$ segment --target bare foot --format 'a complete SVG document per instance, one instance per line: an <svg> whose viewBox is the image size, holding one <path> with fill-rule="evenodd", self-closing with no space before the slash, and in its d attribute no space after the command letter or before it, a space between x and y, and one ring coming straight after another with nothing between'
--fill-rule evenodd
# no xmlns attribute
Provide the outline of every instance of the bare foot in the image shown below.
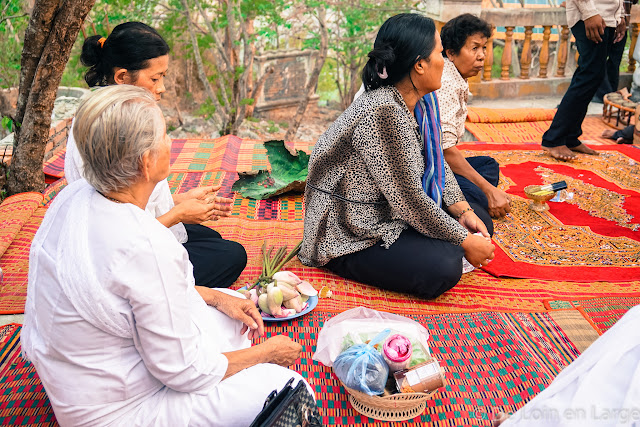
<svg viewBox="0 0 640 427"><path fill-rule="evenodd" d="M607 129L603 131L601 135L604 138L613 139L614 137L615 131Z"/></svg>
<svg viewBox="0 0 640 427"><path fill-rule="evenodd" d="M492 427L497 427L499 426L505 421L509 418L509 415L503 412L499 411L498 411L495 416L495 417L492 421Z"/></svg>
<svg viewBox="0 0 640 427"><path fill-rule="evenodd" d="M573 147L569 149L573 151L590 155L599 155L599 153L582 143L580 143L580 145Z"/></svg>
<svg viewBox="0 0 640 427"><path fill-rule="evenodd" d="M622 137L621 137L616 140L617 145L618 144L633 144L633 141L631 140L626 139Z"/></svg>
<svg viewBox="0 0 640 427"><path fill-rule="evenodd" d="M542 148L548 152L550 156L558 160L565 161L573 160L578 157L573 153L571 149L564 145L560 146L554 147L548 147L542 146Z"/></svg>

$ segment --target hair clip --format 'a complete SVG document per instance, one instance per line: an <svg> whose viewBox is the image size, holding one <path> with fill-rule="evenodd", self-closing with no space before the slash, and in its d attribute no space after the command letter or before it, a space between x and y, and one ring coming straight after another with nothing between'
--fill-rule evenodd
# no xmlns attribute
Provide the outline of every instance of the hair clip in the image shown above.
<svg viewBox="0 0 640 427"><path fill-rule="evenodd" d="M98 41L99 44L102 49L106 40L106 38L105 37L101 37Z"/></svg>
<svg viewBox="0 0 640 427"><path fill-rule="evenodd" d="M380 79L383 80L387 79L388 77L386 66L384 67L383 68L382 73L379 72L377 73Z"/></svg>

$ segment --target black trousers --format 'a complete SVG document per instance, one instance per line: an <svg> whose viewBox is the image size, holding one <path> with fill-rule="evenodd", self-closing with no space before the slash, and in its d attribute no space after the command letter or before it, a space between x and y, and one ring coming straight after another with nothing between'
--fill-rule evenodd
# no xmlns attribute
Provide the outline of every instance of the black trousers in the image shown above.
<svg viewBox="0 0 640 427"><path fill-rule="evenodd" d="M466 157L466 159L473 168L494 187L497 187L499 180L499 175L500 171L498 162L489 156ZM466 199L470 203L474 203L480 206L488 213L488 199L481 189L476 185L465 177L455 174L456 179Z"/></svg>
<svg viewBox="0 0 640 427"><path fill-rule="evenodd" d="M621 130L617 130L613 135L614 136L610 139L616 140L619 138L624 138L624 139L629 141L633 141L634 127L634 125L630 125Z"/></svg>
<svg viewBox="0 0 640 427"><path fill-rule="evenodd" d="M595 97L601 102L603 102L603 96L607 94L618 90L619 82L619 70L627 39L627 32L619 42L613 44L607 60L606 62L605 75L601 84L596 92Z"/></svg>
<svg viewBox="0 0 640 427"><path fill-rule="evenodd" d="M183 244L187 251L193 267L195 282L197 286L214 287L228 287L235 282L245 268L247 261L247 255L243 246L239 243L223 239L217 231L201 225L184 224L188 235L188 241Z"/></svg>
<svg viewBox="0 0 640 427"><path fill-rule="evenodd" d="M371 247L355 253L345 255L331 260L325 267L339 276L366 284L393 291L412 294L425 299L436 298L457 284L462 274L462 260L464 253L462 247L448 242L427 237L410 227L401 233L398 239L386 250L380 242ZM493 234L493 224L489 215L476 204L470 203L491 234Z"/></svg>
<svg viewBox="0 0 640 427"><path fill-rule="evenodd" d="M582 144L578 139L582 133L581 127L587 112L588 105L602 82L606 67L607 59L614 43L615 28L607 27L600 43L594 43L587 38L583 20L578 22L571 29L576 41L579 54L578 67L573 75L571 83L560 104L550 127L542 137L542 147L556 147L564 145L571 148Z"/></svg>

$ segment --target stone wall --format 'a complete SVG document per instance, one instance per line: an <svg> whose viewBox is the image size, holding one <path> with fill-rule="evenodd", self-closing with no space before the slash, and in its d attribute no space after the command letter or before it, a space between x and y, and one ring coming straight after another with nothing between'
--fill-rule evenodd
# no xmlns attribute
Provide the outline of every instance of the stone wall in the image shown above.
<svg viewBox="0 0 640 427"><path fill-rule="evenodd" d="M305 97L305 88L309 76L312 70L317 52L313 50L305 50L303 51L275 51L256 56L257 76L262 76L269 67L273 67L274 71L266 80L257 97L257 101L254 112L255 116L278 121L291 118L297 109L299 102ZM317 102L318 97L314 96L310 101L309 108L313 108Z"/></svg>

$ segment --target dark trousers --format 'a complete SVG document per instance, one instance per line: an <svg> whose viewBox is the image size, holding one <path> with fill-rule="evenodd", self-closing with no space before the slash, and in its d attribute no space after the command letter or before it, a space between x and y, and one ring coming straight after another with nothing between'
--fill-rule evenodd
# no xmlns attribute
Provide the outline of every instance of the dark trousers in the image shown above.
<svg viewBox="0 0 640 427"><path fill-rule="evenodd" d="M622 138L629 141L633 141L634 127L634 125L630 125L621 130L617 130L613 135L611 139L616 140L619 138Z"/></svg>
<svg viewBox="0 0 640 427"><path fill-rule="evenodd" d="M246 266L247 260L247 255L243 246L236 242L223 239L218 232L202 225L185 224L188 237L188 241L183 244L187 251L193 267L194 276L196 285L208 287L228 287L235 282Z"/></svg>
<svg viewBox="0 0 640 427"><path fill-rule="evenodd" d="M427 237L412 228L408 228L402 232L398 239L386 250L380 242L371 247L355 253L345 255L331 260L325 267L342 277L392 291L412 294L425 299L436 298L457 284L462 274L462 260L464 253L462 247L448 242ZM489 232L493 235L493 224L489 215L478 206L471 203L477 214L486 225Z"/></svg>
<svg viewBox="0 0 640 427"><path fill-rule="evenodd" d="M467 157L466 159L473 168L485 179L496 188L499 181L499 175L500 171L498 162L488 156L477 156L473 157ZM470 203L474 203L478 205L488 212L488 200L486 196L480 188L465 177L455 174L458 183L466 199Z"/></svg>
<svg viewBox="0 0 640 427"><path fill-rule="evenodd" d="M596 92L595 96L601 103L603 100L603 96L607 94L618 90L619 82L619 69L627 39L627 32L619 42L613 44L606 62L605 75L601 84Z"/></svg>
<svg viewBox="0 0 640 427"><path fill-rule="evenodd" d="M607 27L600 43L594 43L587 38L583 21L579 21L572 28L579 54L578 67L573 76L571 83L560 104L550 127L543 136L542 146L549 147L556 147L564 145L571 148L581 144L578 138L582 133L581 127L587 112L588 105L601 83L605 72L607 59L612 47L616 29Z"/></svg>

